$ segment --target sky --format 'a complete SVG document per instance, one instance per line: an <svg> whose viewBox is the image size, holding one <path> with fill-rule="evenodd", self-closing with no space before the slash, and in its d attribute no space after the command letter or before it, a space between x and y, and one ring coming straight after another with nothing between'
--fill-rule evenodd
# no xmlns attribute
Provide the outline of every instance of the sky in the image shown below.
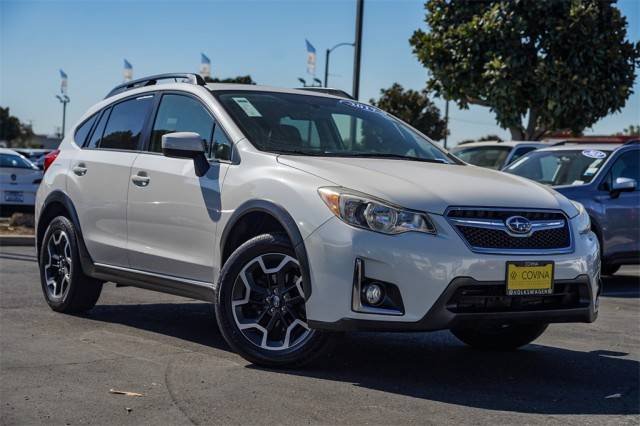
<svg viewBox="0 0 640 426"><path fill-rule="evenodd" d="M0 106L10 107L11 113L26 122L31 122L36 133L53 134L61 124L62 107L56 97L60 84L59 68L68 74L68 94L71 100L67 108L67 130L71 127L89 107L104 97L111 88L122 82L123 62L125 58L134 66L134 78L166 72L198 72L201 51L211 59L213 76L221 78L249 74L260 84L284 87L299 87L298 77L311 81L313 77L306 73L306 38L314 45L317 51L316 77L323 78L326 49L342 42L352 42L354 38L355 0L169 1L60 1L0 0ZM416 28L425 29L423 0L365 0L360 95L362 102L378 97L381 89L398 82L404 87L419 90L425 86L429 74L413 54L408 40ZM496 125L494 115L482 106L460 111L452 102L450 109L450 145L492 133L508 139L509 133ZM636 79L633 94L622 111L604 118L584 132L589 135L614 133L640 121L640 79ZM353 47L343 46L331 53L329 86L352 92ZM620 0L617 5L628 20L628 40L640 40L640 0ZM436 97L435 102L444 114L444 102Z"/></svg>

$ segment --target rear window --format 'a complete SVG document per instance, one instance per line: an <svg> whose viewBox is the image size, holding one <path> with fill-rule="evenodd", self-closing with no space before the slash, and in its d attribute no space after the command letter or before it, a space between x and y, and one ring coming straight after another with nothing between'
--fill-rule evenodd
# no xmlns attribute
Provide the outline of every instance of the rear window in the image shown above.
<svg viewBox="0 0 640 426"><path fill-rule="evenodd" d="M124 101L113 106L112 110L105 128L102 138L99 143L98 147L103 149L126 150L135 150L139 149L139 145L144 125L152 107L153 96L151 95Z"/></svg>

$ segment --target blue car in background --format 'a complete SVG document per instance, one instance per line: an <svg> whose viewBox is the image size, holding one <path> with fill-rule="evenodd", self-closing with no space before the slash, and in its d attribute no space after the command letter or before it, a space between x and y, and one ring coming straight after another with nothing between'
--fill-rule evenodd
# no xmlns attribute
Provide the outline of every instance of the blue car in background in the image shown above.
<svg viewBox="0 0 640 426"><path fill-rule="evenodd" d="M634 140L623 145L613 144L569 144L540 149L527 154L506 167L503 171L531 179L550 186L567 197L584 205L591 218L593 230L599 238L601 250L602 270L603 275L613 275L623 264L640 264L640 140Z"/></svg>

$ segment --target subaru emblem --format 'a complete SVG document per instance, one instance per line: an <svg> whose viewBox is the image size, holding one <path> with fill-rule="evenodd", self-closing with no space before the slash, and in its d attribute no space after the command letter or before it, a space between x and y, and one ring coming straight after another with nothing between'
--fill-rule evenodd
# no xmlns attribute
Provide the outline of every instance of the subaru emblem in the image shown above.
<svg viewBox="0 0 640 426"><path fill-rule="evenodd" d="M526 218L521 216L512 216L506 219L505 223L509 231L515 234L527 234L531 231L532 225L530 221Z"/></svg>

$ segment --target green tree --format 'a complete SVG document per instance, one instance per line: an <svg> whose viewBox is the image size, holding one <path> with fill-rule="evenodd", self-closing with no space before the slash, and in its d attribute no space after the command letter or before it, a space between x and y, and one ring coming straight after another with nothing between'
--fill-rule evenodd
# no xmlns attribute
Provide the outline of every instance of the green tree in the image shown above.
<svg viewBox="0 0 640 426"><path fill-rule="evenodd" d="M411 89L405 90L399 83L394 83L391 87L380 91L381 96L377 101L374 99L369 100L371 104L399 118L414 127L434 140L439 140L444 139L447 130L445 121L441 118L440 111L429 98L426 90L419 92Z"/></svg>
<svg viewBox="0 0 640 426"><path fill-rule="evenodd" d="M431 32L416 30L410 40L419 61L432 72L427 86L438 95L457 102L459 108L468 108L469 103L486 106L494 112L499 126L510 130L513 140L537 140L548 131L569 129L577 133L609 114L620 110L632 92L636 66L640 63L640 43L634 44L626 40L627 22L611 1L591 0L512 0L490 1L455 0L429 0L425 5L427 12L425 20Z"/></svg>
<svg viewBox="0 0 640 426"><path fill-rule="evenodd" d="M624 129L623 134L628 135L640 135L640 125L630 125L629 127Z"/></svg>
<svg viewBox="0 0 640 426"><path fill-rule="evenodd" d="M18 118L11 115L8 107L4 108L0 106L0 140L8 141L10 146L15 145L16 141L18 143L23 142L33 135L31 127L20 122Z"/></svg>
<svg viewBox="0 0 640 426"><path fill-rule="evenodd" d="M218 83L224 83L247 84L257 84L252 79L250 75L243 76L239 76L223 79L217 78L205 77L205 82Z"/></svg>

